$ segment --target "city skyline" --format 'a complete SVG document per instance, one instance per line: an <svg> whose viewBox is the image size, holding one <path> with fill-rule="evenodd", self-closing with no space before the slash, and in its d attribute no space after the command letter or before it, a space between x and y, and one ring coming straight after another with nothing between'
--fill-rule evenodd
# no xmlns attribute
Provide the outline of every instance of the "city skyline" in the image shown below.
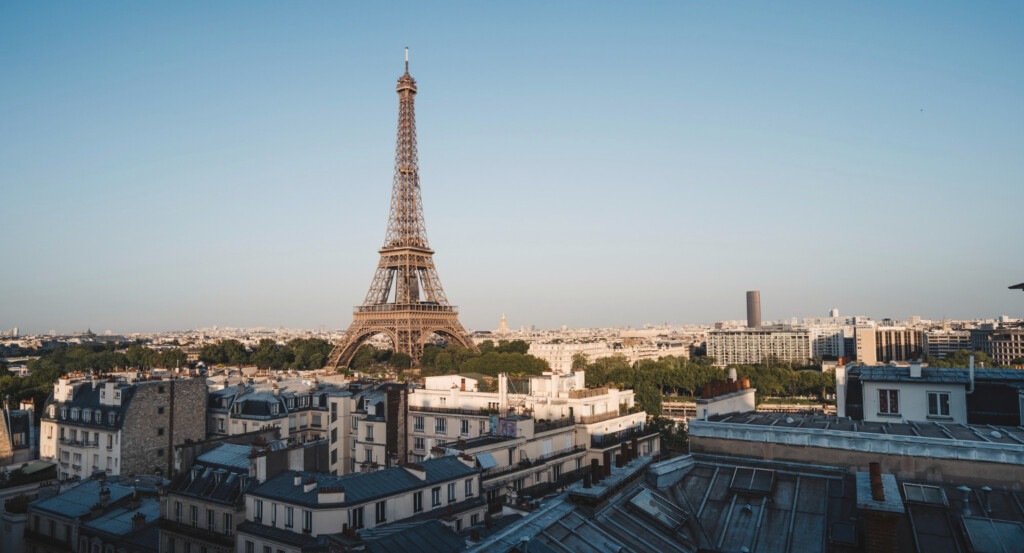
<svg viewBox="0 0 1024 553"><path fill-rule="evenodd" d="M238 14L237 3L210 7L204 19L156 5L124 10L70 4L4 7L0 74L11 86L0 92L0 166L7 255L16 262L0 275L0 327L32 332L112 329L118 332L170 330L198 326L345 328L362 296L384 232L394 141L393 80L401 74L402 46L411 46L411 66L423 87L417 114L425 216L446 288L468 328L493 328L504 311L514 326L638 326L646 322L707 323L744 317L744 290L761 290L764 320L824 315L830 307L869 317L986 318L1021 314L1019 295L1005 289L1024 275L1024 254L1014 244L1020 221L1024 71L1015 61L1024 50L1021 7L932 5L928 8L785 6L734 14L716 6L546 8L542 19L494 6L477 11L407 10L389 27L391 12L333 7L299 11L262 5Z"/></svg>

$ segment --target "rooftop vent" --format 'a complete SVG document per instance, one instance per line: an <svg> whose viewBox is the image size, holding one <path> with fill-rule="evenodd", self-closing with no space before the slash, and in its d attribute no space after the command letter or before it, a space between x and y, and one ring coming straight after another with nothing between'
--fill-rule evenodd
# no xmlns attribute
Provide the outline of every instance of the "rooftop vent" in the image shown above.
<svg viewBox="0 0 1024 553"><path fill-rule="evenodd" d="M644 489L630 500L630 504L637 509L673 531L685 522L687 515L684 511L674 504L648 489Z"/></svg>
<svg viewBox="0 0 1024 553"><path fill-rule="evenodd" d="M771 492L774 482L774 471L770 470L747 467L737 467L735 471L729 487L731 491L738 493L767 494Z"/></svg>

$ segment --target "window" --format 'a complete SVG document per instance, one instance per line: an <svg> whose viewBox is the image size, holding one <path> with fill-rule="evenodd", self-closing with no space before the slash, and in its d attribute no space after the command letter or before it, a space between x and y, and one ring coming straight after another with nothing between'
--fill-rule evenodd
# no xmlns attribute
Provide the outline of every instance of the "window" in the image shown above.
<svg viewBox="0 0 1024 553"><path fill-rule="evenodd" d="M465 479L465 495L468 499L473 496L473 479Z"/></svg>
<svg viewBox="0 0 1024 553"><path fill-rule="evenodd" d="M888 415L896 415L900 414L899 407L899 390L879 389L879 414Z"/></svg>
<svg viewBox="0 0 1024 553"><path fill-rule="evenodd" d="M456 485L454 482L448 484L448 503L452 503L456 501Z"/></svg>
<svg viewBox="0 0 1024 553"><path fill-rule="evenodd" d="M293 507L287 506L285 509L285 528L292 528L294 524L294 511Z"/></svg>
<svg viewBox="0 0 1024 553"><path fill-rule="evenodd" d="M157 408L157 414L159 414L161 415L165 413L165 408L161 406Z"/></svg>
<svg viewBox="0 0 1024 553"><path fill-rule="evenodd" d="M562 467L561 463L560 463L553 466L553 479L558 479L561 475Z"/></svg>
<svg viewBox="0 0 1024 553"><path fill-rule="evenodd" d="M366 428L366 441L372 442L374 441L373 432L373 425L367 423Z"/></svg>
<svg viewBox="0 0 1024 553"><path fill-rule="evenodd" d="M422 491L414 493L413 498L413 504L414 512L421 512L423 509L423 492Z"/></svg>
<svg viewBox="0 0 1024 553"><path fill-rule="evenodd" d="M165 393L165 386L161 385L159 386L158 387L158 393Z"/></svg>
<svg viewBox="0 0 1024 553"><path fill-rule="evenodd" d="M376 502L376 523L379 524L386 522L386 501Z"/></svg>
<svg viewBox="0 0 1024 553"><path fill-rule="evenodd" d="M435 507L441 505L441 491L440 487L434 487L432 490L432 506Z"/></svg>
<svg viewBox="0 0 1024 553"><path fill-rule="evenodd" d="M312 512L308 510L302 510L303 522L303 533L312 533L312 521L313 519Z"/></svg>
<svg viewBox="0 0 1024 553"><path fill-rule="evenodd" d="M180 501L176 501L174 510L175 514L175 521L181 524L182 520L182 505Z"/></svg>
<svg viewBox="0 0 1024 553"><path fill-rule="evenodd" d="M313 427L314 426L319 427L322 425L322 419L321 415L317 414L313 414L311 418Z"/></svg>
<svg viewBox="0 0 1024 553"><path fill-rule="evenodd" d="M110 425L112 425L116 424L117 416L115 412L111 411L108 415L108 421Z"/></svg>
<svg viewBox="0 0 1024 553"><path fill-rule="evenodd" d="M419 450L425 449L424 448L425 444L424 442L424 438L420 437L415 437L414 440L414 449Z"/></svg>
<svg viewBox="0 0 1024 553"><path fill-rule="evenodd" d="M190 506L190 518L192 527L197 527L199 518L198 515L198 506Z"/></svg>
<svg viewBox="0 0 1024 553"><path fill-rule="evenodd" d="M215 525L216 515L215 511L211 509L207 509L207 527L210 532L216 532Z"/></svg>
<svg viewBox="0 0 1024 553"><path fill-rule="evenodd" d="M233 530L232 521L232 514L225 513L223 516L224 528L224 533L229 536L232 535Z"/></svg>
<svg viewBox="0 0 1024 553"><path fill-rule="evenodd" d="M157 450L156 455L159 457L163 457L164 455L164 451L162 448Z"/></svg>
<svg viewBox="0 0 1024 553"><path fill-rule="evenodd" d="M350 511L350 528L358 529L363 527L363 507L358 507Z"/></svg>
<svg viewBox="0 0 1024 553"><path fill-rule="evenodd" d="M161 427L162 428L157 428L157 436L163 436L165 432L165 429Z"/></svg>
<svg viewBox="0 0 1024 553"><path fill-rule="evenodd" d="M71 419L74 420L78 420L79 417L80 409L76 407L71 409Z"/></svg>
<svg viewBox="0 0 1024 553"><path fill-rule="evenodd" d="M337 442L337 428L333 428L331 431L330 436L330 441L332 444Z"/></svg>
<svg viewBox="0 0 1024 553"><path fill-rule="evenodd" d="M424 417L420 416L416 416L414 419L414 431L419 432L424 432Z"/></svg>
<svg viewBox="0 0 1024 553"><path fill-rule="evenodd" d="M478 524L479 519L479 515L478 514L475 514L471 515L471 525L475 525Z"/></svg>
<svg viewBox="0 0 1024 553"><path fill-rule="evenodd" d="M332 464L336 464L337 462L337 456L338 450L336 449L332 449L331 452L331 458L330 463Z"/></svg>
<svg viewBox="0 0 1024 553"><path fill-rule="evenodd" d="M445 418L435 418L435 433L442 434L446 434L446 422L447 422Z"/></svg>
<svg viewBox="0 0 1024 553"><path fill-rule="evenodd" d="M950 400L950 394L947 392L928 392L928 416L950 417L950 408L949 404Z"/></svg>
<svg viewBox="0 0 1024 553"><path fill-rule="evenodd" d="M255 549L255 546L253 542L247 540L245 543L245 552L248 553L254 553Z"/></svg>
<svg viewBox="0 0 1024 553"><path fill-rule="evenodd" d="M271 507L271 526L272 526L276 527L276 523L277 519L276 514L277 508L277 504L272 502Z"/></svg>
<svg viewBox="0 0 1024 553"><path fill-rule="evenodd" d="M470 435L470 420L460 420L460 435Z"/></svg>
<svg viewBox="0 0 1024 553"><path fill-rule="evenodd" d="M442 406L445 405L446 405L446 398L444 397L440 397L440 402Z"/></svg>
<svg viewBox="0 0 1024 553"><path fill-rule="evenodd" d="M89 422L91 421L91 417L92 411L89 409L85 409L82 413L82 418L83 422Z"/></svg>
<svg viewBox="0 0 1024 553"><path fill-rule="evenodd" d="M263 511L263 501L258 499L254 501L254 520L258 522L262 521Z"/></svg>

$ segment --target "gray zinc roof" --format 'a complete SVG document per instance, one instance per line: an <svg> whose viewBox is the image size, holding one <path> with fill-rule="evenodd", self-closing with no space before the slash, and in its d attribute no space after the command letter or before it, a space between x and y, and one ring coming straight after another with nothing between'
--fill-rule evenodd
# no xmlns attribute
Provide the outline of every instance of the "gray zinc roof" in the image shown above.
<svg viewBox="0 0 1024 553"><path fill-rule="evenodd" d="M87 514L93 506L100 502L99 496L100 490L104 487L110 491L110 502L114 502L131 494L134 490L130 487L117 484L105 484L99 481L91 480L84 482L65 492L45 499L38 500L29 505L31 509L44 511L67 518L76 518Z"/></svg>
<svg viewBox="0 0 1024 553"><path fill-rule="evenodd" d="M233 444L222 444L216 448L202 454L197 457L197 462L204 465L212 465L239 469L248 470L249 466L249 456L251 452L251 447L247 445Z"/></svg>
<svg viewBox="0 0 1024 553"><path fill-rule="evenodd" d="M427 486L476 474L479 469L471 468L454 456L446 456L440 458L427 460L418 464L426 470L426 480L421 480L402 467L394 467L368 473L359 473L342 476L309 472L301 472L302 482L313 477L317 482L317 487L345 487L345 505L357 504ZM261 497L299 504L317 506L317 488L305 493L303 485L295 486L294 481L295 472L287 471L272 478L248 493L255 497Z"/></svg>
<svg viewBox="0 0 1024 553"><path fill-rule="evenodd" d="M139 508L124 507L116 509L97 518L83 524L84 528L117 536L122 536L132 533L132 519L136 513L142 513L145 517L147 525L159 519L160 513L159 499L154 498L141 499Z"/></svg>

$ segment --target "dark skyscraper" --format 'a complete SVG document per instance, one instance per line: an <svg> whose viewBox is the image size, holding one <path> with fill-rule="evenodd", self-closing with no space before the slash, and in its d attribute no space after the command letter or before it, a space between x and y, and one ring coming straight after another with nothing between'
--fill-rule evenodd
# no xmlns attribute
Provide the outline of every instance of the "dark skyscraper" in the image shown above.
<svg viewBox="0 0 1024 553"><path fill-rule="evenodd" d="M760 298L759 291L749 291L746 293L747 311L747 326L750 328L759 327L761 323L761 317Z"/></svg>

